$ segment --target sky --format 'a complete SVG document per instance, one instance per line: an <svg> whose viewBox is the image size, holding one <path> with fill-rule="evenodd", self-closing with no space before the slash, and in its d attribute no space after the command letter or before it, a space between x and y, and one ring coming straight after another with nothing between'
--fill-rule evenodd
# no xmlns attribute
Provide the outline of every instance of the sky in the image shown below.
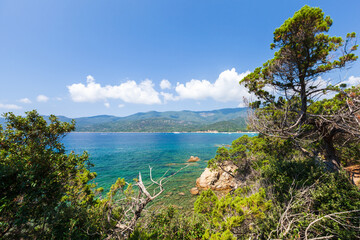
<svg viewBox="0 0 360 240"><path fill-rule="evenodd" d="M334 22L328 34L345 37L348 32L360 33L360 0L324 0L308 1L302 0L292 1L286 0L258 1L242 0L119 0L61 0L56 1L40 0L0 0L0 113L11 112L22 115L27 111L35 109L41 114L47 115L52 114L70 117L79 117L101 115L125 116L139 112L192 110L201 111L245 106L243 98L250 98L246 88L237 84L243 77L273 57L274 51L270 49L274 30L304 5L320 7ZM343 81L354 84L360 83L360 60L348 68L323 77L332 81Z"/></svg>

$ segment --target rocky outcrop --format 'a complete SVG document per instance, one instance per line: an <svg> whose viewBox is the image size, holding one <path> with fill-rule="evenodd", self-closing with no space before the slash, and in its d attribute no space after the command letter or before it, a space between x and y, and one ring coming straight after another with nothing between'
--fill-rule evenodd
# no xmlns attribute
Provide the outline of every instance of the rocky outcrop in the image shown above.
<svg viewBox="0 0 360 240"><path fill-rule="evenodd" d="M200 160L199 157L196 157L192 156L186 161L189 162L196 162Z"/></svg>
<svg viewBox="0 0 360 240"><path fill-rule="evenodd" d="M227 163L224 169L226 171L224 171L220 169L215 169L206 168L204 172L201 175L196 181L197 188L202 190L206 190L210 188L210 189L218 191L226 190L230 190L237 187L239 184L239 182L227 172L234 174L235 170L236 172L237 167L231 163Z"/></svg>

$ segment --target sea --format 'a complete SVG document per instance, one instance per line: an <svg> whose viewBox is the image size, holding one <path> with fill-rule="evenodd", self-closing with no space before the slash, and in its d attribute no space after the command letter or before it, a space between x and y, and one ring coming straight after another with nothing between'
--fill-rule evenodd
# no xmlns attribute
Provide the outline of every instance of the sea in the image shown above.
<svg viewBox="0 0 360 240"><path fill-rule="evenodd" d="M97 173L95 181L98 187L103 187L105 193L109 190L112 184L119 178L124 178L128 183L133 182L133 179L138 178L140 171L143 181L147 184L151 184L149 176L151 166L153 179L156 180L164 176L170 176L188 164L187 161L191 156L199 157L200 161L190 164L175 175L168 179L164 186L165 190L158 199L154 200L156 204L169 204L179 208L191 208L197 197L191 195L189 191L191 188L196 186L196 180L201 174L207 166L207 162L215 156L218 147L229 146L236 139L244 135L255 136L255 133L83 133L75 132L67 135L62 141L64 144L67 152L73 151L78 154L88 151L90 162L95 165L90 170Z"/></svg>

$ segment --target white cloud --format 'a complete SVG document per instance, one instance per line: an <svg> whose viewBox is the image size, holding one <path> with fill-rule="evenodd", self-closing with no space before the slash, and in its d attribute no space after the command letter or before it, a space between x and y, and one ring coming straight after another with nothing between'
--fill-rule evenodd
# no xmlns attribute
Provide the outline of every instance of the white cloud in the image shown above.
<svg viewBox="0 0 360 240"><path fill-rule="evenodd" d="M87 77L87 83L91 83L95 82L95 80L93 76L89 75Z"/></svg>
<svg viewBox="0 0 360 240"><path fill-rule="evenodd" d="M124 104L120 104L119 103L118 108L122 108L126 106Z"/></svg>
<svg viewBox="0 0 360 240"><path fill-rule="evenodd" d="M230 70L226 70L221 73L216 81L213 83L207 80L199 80L193 79L190 81L183 84L178 83L175 90L178 94L180 99L190 99L201 100L211 98L217 101L225 102L232 101L238 101L242 102L244 97L250 97L250 95L245 87L239 84L240 80L250 73L249 71L242 73L238 74L234 67Z"/></svg>
<svg viewBox="0 0 360 240"><path fill-rule="evenodd" d="M107 108L110 108L110 104L107 102L105 104L104 102L104 106Z"/></svg>
<svg viewBox="0 0 360 240"><path fill-rule="evenodd" d="M348 88L354 86L360 85L360 77L350 76L348 80L342 82L339 84L344 84L348 85L346 87Z"/></svg>
<svg viewBox="0 0 360 240"><path fill-rule="evenodd" d="M0 103L0 109L10 109L8 110L12 109L13 110L20 109L23 107L13 104L4 104Z"/></svg>
<svg viewBox="0 0 360 240"><path fill-rule="evenodd" d="M337 84L335 84L335 86L339 86L341 84L346 84L346 88L351 88L349 87L360 85L360 77L350 76L347 81L343 81ZM319 77L309 86L315 86L320 89L329 86L331 83L331 79L326 80L321 77ZM334 91L327 91L324 95L321 91L313 95L318 96L318 100L334 98L333 97L338 93Z"/></svg>
<svg viewBox="0 0 360 240"><path fill-rule="evenodd" d="M67 87L70 93L72 100L76 102L93 102L110 99L120 99L127 103L148 104L160 104L161 102L159 97L159 93L154 89L154 85L151 80L146 79L138 84L134 81L130 80L121 84L112 86L108 85L103 87L101 84L95 82L95 80L90 74L87 78L87 84L85 85L81 83L71 85Z"/></svg>
<svg viewBox="0 0 360 240"><path fill-rule="evenodd" d="M21 98L23 99L17 100L22 103L28 104L32 103L30 99L26 98Z"/></svg>
<svg viewBox="0 0 360 240"><path fill-rule="evenodd" d="M46 96L44 95L38 95L37 97L37 101L40 102L46 102L50 99Z"/></svg>
<svg viewBox="0 0 360 240"><path fill-rule="evenodd" d="M152 81L147 79L139 83L132 80L127 81L118 85L109 85L103 86L95 81L95 80L91 75L87 76L86 84L81 83L73 84L67 87L73 101L78 102L93 102L102 101L106 102L110 99L119 99L126 103L149 104L161 104L160 96L162 96L163 102L176 101L187 99L199 100L212 99L216 101L226 102L233 101L238 102L243 106L243 99L252 97L251 96L246 88L238 83L238 82L251 72L248 71L243 73L237 73L234 67L230 70L226 70L219 74L219 77L213 82L206 80L199 80L193 79L184 83L178 83L173 92L158 91L154 89L154 85ZM160 83L160 89L172 89L172 85L169 80L163 79ZM125 107L121 103L118 107Z"/></svg>
<svg viewBox="0 0 360 240"><path fill-rule="evenodd" d="M160 93L164 98L164 102L166 103L168 101L176 101L180 100L179 96L175 96L171 93L162 92Z"/></svg>
<svg viewBox="0 0 360 240"><path fill-rule="evenodd" d="M326 80L324 79L320 76L318 77L313 81L309 82L309 86L307 87L316 87L316 89L320 89L325 88L329 86L331 84L330 79Z"/></svg>
<svg viewBox="0 0 360 240"><path fill-rule="evenodd" d="M335 86L339 86L341 84L346 84L347 89L348 88L354 86L360 85L360 77L350 76L348 79L348 80L343 81L339 83L335 84ZM318 77L311 85L311 86L315 86L318 88L324 88L330 85L331 83L331 79L326 80L321 77Z"/></svg>
<svg viewBox="0 0 360 240"><path fill-rule="evenodd" d="M167 79L163 79L160 84L161 89L164 89L162 90L166 89L170 89L171 88L171 84Z"/></svg>

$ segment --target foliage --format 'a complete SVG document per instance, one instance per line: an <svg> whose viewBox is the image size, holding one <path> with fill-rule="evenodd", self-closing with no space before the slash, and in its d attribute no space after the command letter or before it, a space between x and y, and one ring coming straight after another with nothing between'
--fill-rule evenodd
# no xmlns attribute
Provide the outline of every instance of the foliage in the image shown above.
<svg viewBox="0 0 360 240"><path fill-rule="evenodd" d="M54 116L50 116L49 124L36 111L26 112L26 117L16 116L11 113L5 114L7 124L5 128L0 127L0 238L19 239L25 238L32 239L102 239L106 237L115 238L123 238L129 236L146 205L162 193L164 189L162 182L171 176L161 178L157 182L150 177L153 185L158 187L153 196L149 194L141 178L141 173L132 185L120 177L111 187L110 191L102 197L102 188L95 189L96 185L93 181L97 174L89 171L90 164L87 152L79 155L72 152L67 154L61 140L66 134L74 130L75 124L61 122Z"/></svg>
<svg viewBox="0 0 360 240"><path fill-rule="evenodd" d="M255 172L260 170L261 166L268 163L272 159L283 159L295 151L294 143L290 140L286 140L270 138L262 135L254 137L250 137L245 135L232 142L230 148L220 147L217 151L215 157L208 162L208 167L213 169L220 168L224 169L225 166L230 162L238 167L235 178L236 177L243 181L247 180L249 178L254 177Z"/></svg>
<svg viewBox="0 0 360 240"><path fill-rule="evenodd" d="M343 68L358 58L354 53L358 46L355 42L356 33L348 33L345 40L340 37L332 37L326 34L330 29L333 20L328 16L324 16L322 9L304 6L290 18L274 31L274 41L271 45L271 49L279 49L274 53L274 58L264 63L262 67L257 68L240 82L259 98L251 105L256 109L249 122L252 128L267 135L276 137L298 139L301 145L305 140L314 141L318 140L321 145L321 149L330 169L339 170L340 162L335 150L335 138L345 134L347 138L360 138L359 118L360 104L358 97L347 94L345 108L333 108L335 114L328 114L326 110L329 106L325 102L317 103L319 96L332 91L341 91L341 86L332 86L318 77L334 69ZM311 106L314 104L324 104L321 108Z"/></svg>
<svg viewBox="0 0 360 240"><path fill-rule="evenodd" d="M9 238L20 238L25 237L30 238L38 236L59 237L64 237L72 231L77 231L72 228L75 224L72 216L63 214L73 207L68 201L74 199L82 205L96 203L95 196L91 190L95 186L86 184L97 175L88 171L90 165L87 154L79 155L73 153L67 154L60 140L67 133L74 130L74 123L60 123L54 115L50 116L48 124L35 110L27 113L26 117L16 116L11 113L5 114L7 123L5 128L0 128L0 189L1 193L0 202L1 236L5 235ZM67 231L58 231L60 227L71 229ZM78 214L84 214L83 209Z"/></svg>
<svg viewBox="0 0 360 240"><path fill-rule="evenodd" d="M321 126L327 124L326 129L329 129L332 135L331 140L334 147L334 151L341 164L345 166L358 163L360 158L360 154L359 135L360 127L359 123L360 119L359 105L360 91L360 87L352 87L347 89L343 90L332 98L314 102L309 108L309 110L312 114L321 115L321 120L318 120L316 124ZM323 155L326 156L326 145L323 137L320 141L322 149Z"/></svg>
<svg viewBox="0 0 360 240"><path fill-rule="evenodd" d="M293 161L284 161L274 162L264 170L264 178L269 184L268 194L273 199L274 207L272 212L268 214L267 219L261 224L259 224L259 231L262 237L279 238L298 238L303 239L307 233L308 238L330 235L339 239L356 239L359 233L357 227L359 223L360 193L356 186L353 186L350 182L347 175L341 172L324 172L322 166L317 163L312 159L304 159Z"/></svg>
<svg viewBox="0 0 360 240"><path fill-rule="evenodd" d="M300 150L296 146L296 142L289 139L285 140L261 135L253 138L245 136L234 141L230 148L219 148L216 157L209 162L209 166L215 168L226 162L231 162L240 166L243 161L251 159L251 168L259 173L252 178L247 178L243 183L243 187L237 189L220 200L215 198L215 194L211 194L210 190L203 192L195 203L195 211L208 218L212 225L206 232L203 238L208 239L219 239L224 231L229 231L232 235L242 239L255 238L305 238L305 233L309 237L332 235L342 239L354 239L360 232L355 228L359 224L360 194L358 189L351 184L347 176L341 172L332 173L324 171L324 166L321 158L307 153L317 145L312 144L305 146L307 148ZM252 217L247 217L246 211L241 210L246 202L252 202L244 209L251 209ZM238 175L234 177L242 177Z"/></svg>
<svg viewBox="0 0 360 240"><path fill-rule="evenodd" d="M202 192L200 196L199 196L194 204L194 211L198 213L200 213L207 216L210 216L218 200L217 197L214 192L210 189L207 190Z"/></svg>
<svg viewBox="0 0 360 240"><path fill-rule="evenodd" d="M357 49L357 45L348 46L355 37L355 33L348 34L345 41L340 37L331 37L325 33L329 31L332 24L332 19L328 16L324 17L324 14L320 8L313 8L308 6L304 6L290 18L284 22L282 26L278 28L274 32L274 41L271 45L271 49L280 49L274 54L274 58L266 62L263 66L258 68L252 73L245 77L242 81L248 89L262 100L264 100L263 104L269 104L274 102L275 97L263 88L267 85L270 85L281 91L290 94L293 90L295 95L300 95L302 103L301 108L306 115L307 98L312 96L317 92L328 89L323 86L315 86L312 81L321 74L342 66L357 59L353 52ZM337 50L344 45L349 48L344 49L344 54L336 59L332 58Z"/></svg>
<svg viewBox="0 0 360 240"><path fill-rule="evenodd" d="M159 213L154 215L146 222L146 221L140 225L136 229L129 239L142 239L146 240L155 239L171 239L175 240L177 239L181 240L192 239L201 239L205 232L206 226L207 225L206 221L203 217L195 215L190 216L186 216L179 213L176 209L170 206L165 209Z"/></svg>
<svg viewBox="0 0 360 240"><path fill-rule="evenodd" d="M265 218L265 212L271 208L271 200L266 200L265 190L261 188L255 191L249 187L237 188L233 193L229 194L219 200L211 190L203 191L195 203L194 208L195 212L207 218L211 225L202 239L232 239L236 236L242 236L249 233L253 230L251 225L257 222L257 221Z"/></svg>

